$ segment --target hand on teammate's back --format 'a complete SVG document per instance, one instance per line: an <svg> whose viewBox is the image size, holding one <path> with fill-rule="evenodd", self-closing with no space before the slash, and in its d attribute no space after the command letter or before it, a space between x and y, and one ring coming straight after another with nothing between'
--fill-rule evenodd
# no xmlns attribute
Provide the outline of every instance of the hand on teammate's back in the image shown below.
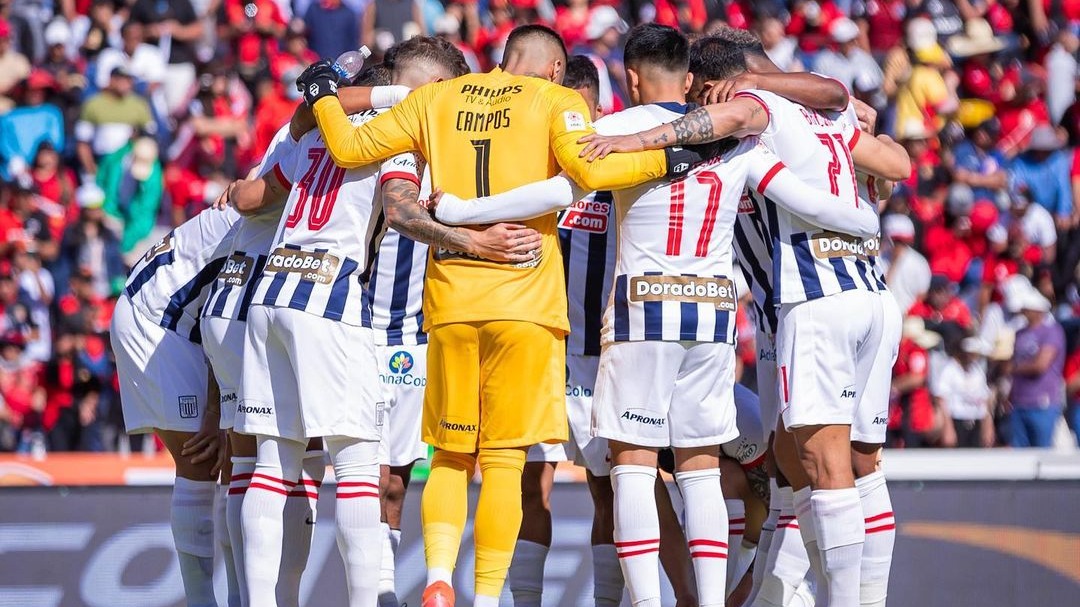
<svg viewBox="0 0 1080 607"><path fill-rule="evenodd" d="M311 65L302 72L296 81L297 89L303 96L307 105L312 108L319 99L328 96L336 96L339 78L338 74L333 68L330 60L325 59Z"/></svg>
<svg viewBox="0 0 1080 607"><path fill-rule="evenodd" d="M500 223L488 226L476 226L468 227L473 250L469 252L486 260L505 263L521 263L538 261L542 252L542 236L538 231L520 224Z"/></svg>
<svg viewBox="0 0 1080 607"><path fill-rule="evenodd" d="M758 87L756 75L746 72L729 79L706 81L698 99L694 100L703 105L707 105L728 102L737 92Z"/></svg>

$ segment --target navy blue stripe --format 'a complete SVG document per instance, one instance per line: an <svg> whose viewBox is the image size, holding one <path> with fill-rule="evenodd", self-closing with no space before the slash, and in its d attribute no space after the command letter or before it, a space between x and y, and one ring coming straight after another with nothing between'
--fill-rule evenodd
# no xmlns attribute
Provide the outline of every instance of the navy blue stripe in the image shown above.
<svg viewBox="0 0 1080 607"><path fill-rule="evenodd" d="M363 284L369 284L369 280L373 280L373 275L378 272L373 271L375 267L375 260L381 247L382 240L386 232L386 227L385 216L382 205L378 205L377 213L369 225L373 225L371 233L372 236L365 257L367 264L360 275L360 282ZM373 290L373 286L369 285L369 288Z"/></svg>
<svg viewBox="0 0 1080 607"><path fill-rule="evenodd" d="M765 295L764 302L764 309L759 309L762 323L766 323L775 331L777 320L776 308L771 299L771 291L768 287L768 278L763 267L754 260L748 260L744 263L740 263L740 267L747 278L747 283L751 285L758 284ZM736 224L734 234L735 239L739 247L747 252L752 250L741 224Z"/></svg>
<svg viewBox="0 0 1080 607"><path fill-rule="evenodd" d="M583 300L584 316L584 354L598 356L601 350L600 339L602 327L603 310L605 303L604 298L608 241L611 232L589 233L587 243L586 271ZM612 204L611 192L597 192L595 200ZM608 222L613 221L609 213Z"/></svg>
<svg viewBox="0 0 1080 607"><path fill-rule="evenodd" d="M277 300L284 286L288 276L288 272L275 272L265 294L264 303L271 305L277 305ZM259 279L261 280L265 279L265 276Z"/></svg>
<svg viewBox="0 0 1080 607"><path fill-rule="evenodd" d="M642 303L644 327L644 340L663 340L663 301L646 301ZM661 276L663 272L655 271L649 271L642 273L646 276Z"/></svg>
<svg viewBox="0 0 1080 607"><path fill-rule="evenodd" d="M342 320L350 289L350 282L354 274L359 267L359 263L350 258L345 258L341 265L337 278L332 287L323 316L335 320ZM362 325L366 318L367 326L370 326L370 309L366 301L362 301L361 318Z"/></svg>
<svg viewBox="0 0 1080 607"><path fill-rule="evenodd" d="M857 285L848 270L843 258L837 257L831 257L829 261L837 278L840 287L842 291L847 291L856 289Z"/></svg>
<svg viewBox="0 0 1080 607"><path fill-rule="evenodd" d="M858 274L866 290L875 291L874 286L869 277L869 268L863 260L857 258L854 263Z"/></svg>
<svg viewBox="0 0 1080 607"><path fill-rule="evenodd" d="M246 321L249 309L256 290L257 280L253 278L249 280L246 286L239 305L236 318L240 321ZM256 260L252 276L258 277L262 275L267 261L267 255L259 255Z"/></svg>
<svg viewBox="0 0 1080 607"><path fill-rule="evenodd" d="M628 277L625 275L620 275L616 277L614 289L614 341L629 341L630 337L629 303L628 292Z"/></svg>
<svg viewBox="0 0 1080 607"><path fill-rule="evenodd" d="M766 213L771 239L765 241L771 246L772 274L772 301L775 306L779 306L781 302L781 286L778 284L781 280L781 261L782 253L781 244L779 238L779 223L775 205L770 203L761 206L762 210Z"/></svg>
<svg viewBox="0 0 1080 607"><path fill-rule="evenodd" d="M402 340L404 320L406 318L411 275L413 265L414 241L399 236L395 266L394 281L392 285L392 289L389 313L389 320L386 330L388 340L396 337Z"/></svg>
<svg viewBox="0 0 1080 607"><path fill-rule="evenodd" d="M651 104L666 109L672 112L685 115L689 108L688 104L673 102L658 102Z"/></svg>
<svg viewBox="0 0 1080 607"><path fill-rule="evenodd" d="M211 287L211 293L210 298L217 297L210 315L218 317L222 316L230 293L232 289L232 286L216 280Z"/></svg>
<svg viewBox="0 0 1080 607"><path fill-rule="evenodd" d="M191 280L172 295L160 322L160 326L170 330L176 330L187 306L197 299L205 288L214 281L224 264L226 259L222 257L212 261L198 272ZM198 313L191 315L197 318Z"/></svg>
<svg viewBox="0 0 1080 607"><path fill-rule="evenodd" d="M680 341L699 341L697 336L698 322L698 304L693 302L680 302L680 330L679 337Z"/></svg>
<svg viewBox="0 0 1080 607"><path fill-rule="evenodd" d="M169 252L158 256L153 259L145 266L140 271L125 288L125 293L130 297L136 295L147 282L153 277L157 270L163 266L172 264L175 259L175 251L170 250Z"/></svg>
<svg viewBox="0 0 1080 607"><path fill-rule="evenodd" d="M728 334L730 330L731 317L731 313L725 310L716 310L715 316L714 341L718 343L735 343L735 340L729 338Z"/></svg>
<svg viewBox="0 0 1080 607"><path fill-rule="evenodd" d="M806 233L791 234L791 243L804 292L807 298L819 297L822 293L821 283L816 269L812 251L809 244L809 237ZM778 282L782 283L782 273L775 273L775 277ZM776 289L777 293L781 292L782 284ZM778 260L782 257L778 254L773 257ZM778 268L778 263L773 265Z"/></svg>
<svg viewBox="0 0 1080 607"><path fill-rule="evenodd" d="M558 228L558 234L560 247L562 254L563 263L564 281L567 291L569 291L569 284L570 262L572 250L573 234L574 231L570 229Z"/></svg>
<svg viewBox="0 0 1080 607"><path fill-rule="evenodd" d="M201 319L197 318L193 324L188 336L188 340L195 344L200 345L202 344L201 333Z"/></svg>

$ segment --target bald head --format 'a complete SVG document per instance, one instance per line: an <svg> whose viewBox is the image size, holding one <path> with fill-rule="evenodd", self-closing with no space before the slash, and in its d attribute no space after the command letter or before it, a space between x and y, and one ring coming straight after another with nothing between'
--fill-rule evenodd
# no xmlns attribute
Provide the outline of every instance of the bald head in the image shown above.
<svg viewBox="0 0 1080 607"><path fill-rule="evenodd" d="M545 26L532 24L517 27L510 33L505 46L502 70L512 74L539 77L561 84L565 71L567 60L567 52L561 37L553 30Z"/></svg>

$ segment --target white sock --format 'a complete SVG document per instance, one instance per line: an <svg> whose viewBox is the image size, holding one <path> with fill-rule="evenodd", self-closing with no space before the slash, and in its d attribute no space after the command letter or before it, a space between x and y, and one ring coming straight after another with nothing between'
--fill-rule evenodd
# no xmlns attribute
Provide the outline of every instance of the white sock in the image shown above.
<svg viewBox="0 0 1080 607"><path fill-rule="evenodd" d="M325 475L325 462L323 451L306 451L302 465L302 469L296 485L290 492L283 511L283 538L282 559L277 590L279 607L299 607L300 586L302 575L305 570L310 552L312 535L316 521L316 510L319 489Z"/></svg>
<svg viewBox="0 0 1080 607"><path fill-rule="evenodd" d="M726 596L727 566L729 545L727 508L722 493L719 468L675 473L675 478L683 497L685 512L685 530L696 579L699 607L724 607Z"/></svg>
<svg viewBox="0 0 1080 607"><path fill-rule="evenodd" d="M350 607L367 607L377 604L379 579L373 574L380 568L383 540L379 531L381 512L379 489L378 441L365 441L337 436L324 438L338 480L336 505L337 541L345 566Z"/></svg>
<svg viewBox="0 0 1080 607"><path fill-rule="evenodd" d="M244 556L244 549L241 514L242 505L251 480L255 465L255 457L232 457L232 476L230 480L226 510L226 523L231 545L240 596L240 607L248 607L247 599L248 595L245 571Z"/></svg>
<svg viewBox="0 0 1080 607"><path fill-rule="evenodd" d="M540 607L542 597L544 569L549 547L538 543L519 539L516 543L512 561L508 573L508 581L515 607Z"/></svg>
<svg viewBox="0 0 1080 607"><path fill-rule="evenodd" d="M860 579L860 603L865 607L885 607L896 530L890 495L883 472L879 471L856 480L856 487L859 491L865 522L866 531Z"/></svg>
<svg viewBox="0 0 1080 607"><path fill-rule="evenodd" d="M277 607L276 589L282 560L283 532L283 516L288 494L296 484L292 479L299 478L306 445L292 440L263 436L259 436L256 466L241 508L244 554L244 564L248 593L248 605L262 607Z"/></svg>
<svg viewBox="0 0 1080 607"><path fill-rule="evenodd" d="M780 498L778 489L775 479L770 479L770 495L769 514L761 529L755 560L753 565L752 584L751 591L744 605L752 605L760 589L766 568L773 537L780 514Z"/></svg>
<svg viewBox="0 0 1080 607"><path fill-rule="evenodd" d="M813 490L811 498L811 508L827 580L830 607L859 607L861 565L865 533L865 525L859 491L853 487L849 489L831 490Z"/></svg>
<svg viewBox="0 0 1080 607"><path fill-rule="evenodd" d="M777 508L777 522L768 553L760 551L763 556L763 572L761 584L752 604L756 607L788 606L796 595L799 587L803 584L810 566L799 523L796 517L793 490L789 487L776 488L775 498L771 499L771 508Z"/></svg>
<svg viewBox="0 0 1080 607"><path fill-rule="evenodd" d="M437 582L442 582L452 587L452 570L443 568L429 568L427 574L426 586L429 586Z"/></svg>
<svg viewBox="0 0 1080 607"><path fill-rule="evenodd" d="M745 533L745 503L739 499L724 499L729 523L728 532L729 555L727 562L726 593L731 594L745 573L749 569L750 563L739 560L745 557L745 552L742 548L742 544ZM756 546L751 547L756 551ZM751 553L751 563L753 557Z"/></svg>
<svg viewBox="0 0 1080 607"><path fill-rule="evenodd" d="M610 475L614 493L614 536L616 549L626 585L629 591L632 605L636 607L660 607L659 549L660 529L655 499L654 488L657 471L655 467L631 465L619 465L612 468Z"/></svg>
<svg viewBox="0 0 1080 607"><path fill-rule="evenodd" d="M216 483L212 481L197 481L177 476L174 486L171 508L171 525L174 541L178 554L185 593L189 607L216 607L213 586L214 531L213 526L214 497L216 490Z"/></svg>
<svg viewBox="0 0 1080 607"><path fill-rule="evenodd" d="M219 485L217 486L214 510L214 527L215 543L221 552L227 583L227 607L241 607L242 603L241 595L231 541L227 524L227 506L229 485Z"/></svg>
<svg viewBox="0 0 1080 607"><path fill-rule="evenodd" d="M401 607L396 595L395 576L395 565L396 549L400 539L401 531L392 529L385 523L381 523L380 528L382 535L382 551L378 591L379 595L379 607Z"/></svg>
<svg viewBox="0 0 1080 607"><path fill-rule="evenodd" d="M815 593L816 601L824 605L828 604L828 584L825 576L823 560L818 539L816 520L813 516L811 502L812 490L809 486L794 493L795 510L807 558L809 562Z"/></svg>
<svg viewBox="0 0 1080 607"><path fill-rule="evenodd" d="M592 545L594 591L593 592L595 607L618 607L622 600L624 585L624 581L615 546L610 544Z"/></svg>
<svg viewBox="0 0 1080 607"><path fill-rule="evenodd" d="M483 595L476 595L474 602L474 607L499 607L499 597L495 597Z"/></svg>

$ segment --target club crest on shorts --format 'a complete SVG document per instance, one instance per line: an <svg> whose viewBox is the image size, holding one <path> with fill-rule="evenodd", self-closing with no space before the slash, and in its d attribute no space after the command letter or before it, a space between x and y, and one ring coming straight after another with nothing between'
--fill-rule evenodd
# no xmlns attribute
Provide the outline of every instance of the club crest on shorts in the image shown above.
<svg viewBox="0 0 1080 607"><path fill-rule="evenodd" d="M414 360L411 354L405 351L398 351L391 356L388 367L391 373L396 374L407 374L414 367Z"/></svg>
<svg viewBox="0 0 1080 607"><path fill-rule="evenodd" d="M199 416L199 410L197 396L191 395L177 397L180 417L185 419L196 418Z"/></svg>

